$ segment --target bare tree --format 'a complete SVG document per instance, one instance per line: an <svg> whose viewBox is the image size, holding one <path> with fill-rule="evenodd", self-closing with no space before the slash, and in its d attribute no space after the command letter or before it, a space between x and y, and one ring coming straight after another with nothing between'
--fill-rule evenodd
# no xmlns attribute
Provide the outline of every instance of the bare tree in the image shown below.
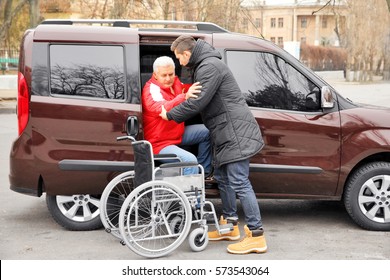
<svg viewBox="0 0 390 280"><path fill-rule="evenodd" d="M77 0L79 8L79 11L84 18L92 18L90 19L97 18L104 19L108 17L109 16L112 9L116 5L113 5L112 0L103 0L105 1L97 0Z"/></svg>
<svg viewBox="0 0 390 280"><path fill-rule="evenodd" d="M390 81L390 0L387 0L388 11L387 16L387 21L385 21L384 26L385 26L387 30L384 37L384 41L383 58L383 79L387 81Z"/></svg>
<svg viewBox="0 0 390 280"><path fill-rule="evenodd" d="M30 27L32 28L36 27L39 23L41 19L40 14L39 0L29 0L30 4Z"/></svg>
<svg viewBox="0 0 390 280"><path fill-rule="evenodd" d="M226 1L218 0L195 0L191 1L187 0L182 1L176 0L96 0L77 0L82 16L86 18L104 18L108 17L113 18L148 19L161 20L184 20L207 21L213 22L229 30L234 31L238 30L238 14L240 10L240 5L243 0L230 0Z"/></svg>
<svg viewBox="0 0 390 280"><path fill-rule="evenodd" d="M387 0L387 5L385 0L373 0L369 1L361 0L329 0L318 10L312 12L315 13L330 6L336 18L336 24L335 31L338 37L342 47L346 48L348 54L346 64L346 81L372 81L375 73L379 73L383 62L384 72L390 72L390 66L387 66L389 54L386 53L388 41L389 31L390 0ZM339 5L347 5L348 9L348 14L346 17L345 29L340 21L339 11ZM353 77L351 77L351 71L353 71Z"/></svg>
<svg viewBox="0 0 390 280"><path fill-rule="evenodd" d="M163 19L165 20L169 19L169 15L172 14L172 9L173 5L172 1L166 0L160 0L156 1L161 10Z"/></svg>
<svg viewBox="0 0 390 280"><path fill-rule="evenodd" d="M125 0L117 0L113 2L112 8L109 14L110 14L111 18L117 19L126 18L127 16L128 11L130 4L131 6L131 1Z"/></svg>
<svg viewBox="0 0 390 280"><path fill-rule="evenodd" d="M14 20L20 12L29 1L30 0L21 0L17 3L15 7L13 9L13 0L6 0L4 4L4 15L3 13L4 18L2 24L0 28L0 42L4 42L8 36L8 31L9 31Z"/></svg>
<svg viewBox="0 0 390 280"><path fill-rule="evenodd" d="M350 71L353 70L354 72L352 79L354 81L372 81L375 70L375 65L382 61L389 63L384 60L386 47L389 30L389 12L386 8L386 4L385 0L373 0L369 2L362 0L348 0L347 2L349 9L345 34L347 51L348 53L346 75L346 80L350 82L351 78Z"/></svg>
<svg viewBox="0 0 390 280"><path fill-rule="evenodd" d="M229 30L234 31L238 31L238 19L240 7L242 1L238 0L229 0L225 1L219 0L198 0L194 1L195 5L194 10L197 14L195 20L200 21L207 21L215 23Z"/></svg>
<svg viewBox="0 0 390 280"><path fill-rule="evenodd" d="M197 15L196 20L199 21L207 21L208 19L208 13L211 9L210 7L214 4L214 0L198 0L194 1L194 2L196 6L195 7L197 11Z"/></svg>

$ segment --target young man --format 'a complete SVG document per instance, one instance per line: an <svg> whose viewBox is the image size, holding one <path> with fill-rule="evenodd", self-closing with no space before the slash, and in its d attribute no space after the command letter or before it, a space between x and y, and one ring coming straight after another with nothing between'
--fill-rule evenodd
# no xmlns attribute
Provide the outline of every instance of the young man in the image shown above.
<svg viewBox="0 0 390 280"><path fill-rule="evenodd" d="M240 200L245 216L245 238L235 244L230 244L227 249L229 253L241 254L266 252L267 246L263 232L260 210L251 184L249 180L249 160L263 148L264 144L259 127L249 109L238 85L230 70L221 60L221 55L208 43L200 39L196 41L191 36L182 35L172 43L171 48L181 65L193 68L194 82L199 82L202 87L198 97L189 99L174 108L162 108L161 118L181 123L194 115L200 113L204 123L210 132L215 151L213 160L215 169L214 176L218 184L221 196L223 216L220 223L225 224L232 221L234 228L232 232L220 235L217 231L209 232L209 240L237 240L241 237L237 222L238 218L236 204L236 195Z"/></svg>
<svg viewBox="0 0 390 280"><path fill-rule="evenodd" d="M153 73L152 77L145 85L143 89L142 96L144 135L145 139L151 142L155 154L175 154L183 161L188 161L197 162L203 166L206 176L211 172L211 152L210 135L208 129L202 124L184 126L184 122L179 124L173 121L168 121L161 119L160 115L162 106L171 109L189 98L196 98L200 88L199 84L194 84L188 89L187 93L183 93L185 89L183 85L175 74L175 64L171 57L163 56L156 59L153 65ZM198 145L198 157L180 147L180 146ZM197 167L184 168L184 175L200 173Z"/></svg>

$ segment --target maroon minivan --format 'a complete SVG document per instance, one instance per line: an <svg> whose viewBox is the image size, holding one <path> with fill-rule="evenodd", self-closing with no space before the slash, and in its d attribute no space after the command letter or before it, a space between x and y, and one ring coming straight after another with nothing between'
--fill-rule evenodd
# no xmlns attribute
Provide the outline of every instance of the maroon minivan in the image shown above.
<svg viewBox="0 0 390 280"><path fill-rule="evenodd" d="M174 56L169 46L179 35L186 33L209 42L222 54L223 60L232 70L247 101L262 130L266 147L251 160L251 181L258 197L267 198L288 198L328 200L343 200L350 216L361 228L390 231L390 109L365 107L346 100L322 79L292 56L271 42L258 38L230 32L214 24L201 22L86 20L48 20L31 30L27 30L22 40L19 70L18 111L19 136L13 144L10 156L10 186L13 191L39 197L45 192L48 207L54 219L65 228L72 230L91 230L101 227L99 212L99 199L107 183L118 174L133 169L133 152L130 143L117 142L115 137L127 134L135 135L139 139L143 138L142 110L140 94L144 83L151 77L153 60L162 55ZM176 73L184 83L191 83L191 73L177 63Z"/></svg>

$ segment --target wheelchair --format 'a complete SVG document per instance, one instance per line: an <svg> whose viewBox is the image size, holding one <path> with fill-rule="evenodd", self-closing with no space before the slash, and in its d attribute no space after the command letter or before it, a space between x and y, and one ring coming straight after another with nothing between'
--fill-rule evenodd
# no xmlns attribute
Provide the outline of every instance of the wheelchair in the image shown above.
<svg viewBox="0 0 390 280"><path fill-rule="evenodd" d="M134 151L134 171L129 171L119 175L108 184L102 196L101 203L101 217L107 231L112 233L117 237L121 239L121 243L131 249L134 253L147 258L158 258L169 254L179 247L187 237L191 249L196 252L204 250L208 244L208 220L215 224L217 230L222 234L233 230L233 225L229 224L221 226L219 225L213 204L205 199L204 168L196 162L178 162L164 163L156 167L155 163L156 159L150 142L143 140L136 140L131 136L120 136L117 140L130 140ZM107 213L114 197L116 205L120 206L119 215L115 209L115 219ZM198 167L200 174L183 175L182 170L186 167ZM163 155L164 159L173 159L175 155Z"/></svg>
<svg viewBox="0 0 390 280"><path fill-rule="evenodd" d="M106 232L110 233L117 238L121 240L121 236L119 230L119 226L118 226L120 210L122 205L126 198L134 189L134 173L133 169L128 171L120 174L113 178L105 188L101 196L100 203L100 216L104 229L105 227ZM154 160L157 161L167 160L180 162L180 158L173 154L159 154L153 156Z"/></svg>

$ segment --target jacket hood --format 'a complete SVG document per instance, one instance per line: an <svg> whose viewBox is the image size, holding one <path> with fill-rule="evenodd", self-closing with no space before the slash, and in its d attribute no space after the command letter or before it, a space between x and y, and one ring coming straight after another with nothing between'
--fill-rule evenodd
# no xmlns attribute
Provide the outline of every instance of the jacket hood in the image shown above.
<svg viewBox="0 0 390 280"><path fill-rule="evenodd" d="M198 39L192 53L189 61L187 65L187 67L193 68L206 58L211 57L215 57L219 59L223 58L222 57L220 53L211 45L205 41L200 39Z"/></svg>

